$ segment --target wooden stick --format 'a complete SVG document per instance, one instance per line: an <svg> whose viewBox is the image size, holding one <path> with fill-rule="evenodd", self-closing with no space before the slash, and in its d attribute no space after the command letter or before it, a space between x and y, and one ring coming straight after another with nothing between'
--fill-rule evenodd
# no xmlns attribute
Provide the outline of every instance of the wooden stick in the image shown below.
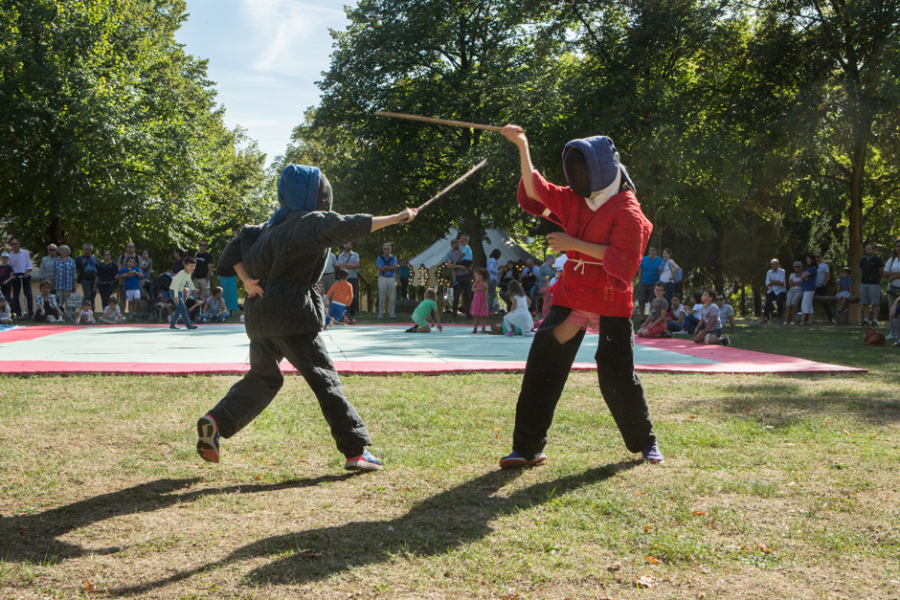
<svg viewBox="0 0 900 600"><path fill-rule="evenodd" d="M436 200L444 195L460 183L466 179L486 164L487 159L484 159L466 173L446 187L433 197L427 201L416 210L420 211L428 206Z"/></svg>
<svg viewBox="0 0 900 600"><path fill-rule="evenodd" d="M419 121L436 124L447 125L493 131L498 132L502 131L502 127L442 119L399 113L376 111L374 114L378 116L391 117Z"/></svg>

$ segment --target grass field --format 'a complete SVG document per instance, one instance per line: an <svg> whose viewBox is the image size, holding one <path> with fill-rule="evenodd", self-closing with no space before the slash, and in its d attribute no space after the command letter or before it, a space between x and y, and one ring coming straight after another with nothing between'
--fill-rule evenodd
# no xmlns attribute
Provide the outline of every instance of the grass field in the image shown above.
<svg viewBox="0 0 900 600"><path fill-rule="evenodd" d="M292 376L270 408L236 437L223 441L223 463L214 467L196 457L194 423L237 379L233 377L116 377L0 378L0 598L132 597L137 598L414 598L561 599L754 598L767 599L900 599L900 350L863 347L861 328L738 326L737 347L871 369L867 375L749 376L647 374L643 376L666 464L643 465L627 452L599 394L594 373L572 373L551 431L546 465L522 472L499 472L496 459L508 452L521 374L497 374L344 378L345 392L366 420L386 469L378 474L346 475L314 399L301 379Z"/></svg>

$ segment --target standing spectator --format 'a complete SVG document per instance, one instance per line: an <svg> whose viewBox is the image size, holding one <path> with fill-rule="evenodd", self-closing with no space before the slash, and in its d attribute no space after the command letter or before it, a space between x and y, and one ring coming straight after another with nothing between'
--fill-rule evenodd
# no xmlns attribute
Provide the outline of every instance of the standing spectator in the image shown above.
<svg viewBox="0 0 900 600"><path fill-rule="evenodd" d="M39 323L51 323L57 321L63 321L64 314L62 310L58 307L55 295L52 292L52 286L50 280L45 280L40 285L40 293L37 298L36 305L36 311L34 320Z"/></svg>
<svg viewBox="0 0 900 600"><path fill-rule="evenodd" d="M785 271L781 268L778 259L773 258L770 262L771 269L766 273L766 281L767 291L763 317L759 324L764 324L768 322L773 303L777 303L777 310L776 319L781 320L784 316L784 308L787 295L787 291L785 285Z"/></svg>
<svg viewBox="0 0 900 600"><path fill-rule="evenodd" d="M407 300L408 296L407 293L411 276L411 268L408 259L402 259L398 262L400 263L399 272L399 281L400 285L399 296L401 300Z"/></svg>
<svg viewBox="0 0 900 600"><path fill-rule="evenodd" d="M526 260L525 267L520 276L520 282L523 289L530 299L530 310L533 315L536 310L536 294L539 289L540 273L539 269L535 267L533 259L529 258Z"/></svg>
<svg viewBox="0 0 900 600"><path fill-rule="evenodd" d="M716 302L719 312L719 320L723 330L726 324L730 325L731 334L735 334L735 327L734 312L732 307L726 303L726 299L723 294L716 294Z"/></svg>
<svg viewBox="0 0 900 600"><path fill-rule="evenodd" d="M48 247L48 255L41 258L39 270L39 277L40 281L48 281L52 280L56 260L58 257L56 244L50 244Z"/></svg>
<svg viewBox="0 0 900 600"><path fill-rule="evenodd" d="M445 258L454 274L453 291L454 291L451 312L451 318L455 319L458 312L460 297L462 297L462 307L464 315L468 315L468 309L471 303L472 289L472 280L469 271L472 261L464 258L464 253L461 249L459 240L455 239L451 241L451 250Z"/></svg>
<svg viewBox="0 0 900 600"><path fill-rule="evenodd" d="M351 242L346 242L343 247L343 252L337 256L337 267L343 269L347 270L348 274L347 280L351 285L353 289L353 296L347 311L349 318L350 324L356 324L355 316L359 301L358 296L358 280L357 269L359 268L360 260L358 253L352 251L353 246Z"/></svg>
<svg viewBox="0 0 900 600"><path fill-rule="evenodd" d="M140 281L143 276L142 272L137 266L137 259L133 256L126 259L126 266L117 273L116 279L125 280L125 301L129 303L126 309L130 307L131 316L131 320L136 320L138 314L140 309Z"/></svg>
<svg viewBox="0 0 900 600"><path fill-rule="evenodd" d="M489 306L492 315L499 312L499 304L496 299L498 286L500 278L499 271L499 264L498 260L501 255L501 251L495 248L491 253L488 260L487 268L489 279Z"/></svg>
<svg viewBox="0 0 900 600"><path fill-rule="evenodd" d="M803 296L801 308L802 312L800 321L800 325L811 325L814 312L813 298L815 294L816 290L817 273L816 258L814 254L808 254L806 257L807 270L800 276L803 280L801 288L803 291Z"/></svg>
<svg viewBox="0 0 900 600"><path fill-rule="evenodd" d="M9 254L3 251L0 255L0 282L0 296L10 300L11 296L12 282L15 278L12 267L9 264Z"/></svg>
<svg viewBox="0 0 900 600"><path fill-rule="evenodd" d="M397 259L391 254L392 246L388 243L383 244L383 255L379 256L377 260L377 269L379 273L378 283L377 287L378 291L378 319L383 319L383 314L385 301L387 300L389 304L389 311L390 319L395 320L395 311L396 280L395 275L398 265Z"/></svg>
<svg viewBox="0 0 900 600"><path fill-rule="evenodd" d="M102 307L105 309L108 305L116 284L116 276L119 270L118 265L111 260L111 251L105 250L102 254L102 260L98 267L98 289L101 299Z"/></svg>
<svg viewBox="0 0 900 600"><path fill-rule="evenodd" d="M26 316L20 301L20 292L24 292L27 304L27 319L33 318L34 303L31 285L31 273L33 268L28 251L21 248L18 239L12 238L9 243L11 247L9 263L13 270L15 277L12 283L12 300L11 305L12 311L21 316Z"/></svg>
<svg viewBox="0 0 900 600"><path fill-rule="evenodd" d="M869 326L870 307L872 316L872 326L878 328L879 307L882 296L881 279L883 275L885 265L881 258L874 253L874 246L868 243L865 247L865 255L860 261L861 278L860 289L860 303L862 307L862 319L861 326L865 327Z"/></svg>
<svg viewBox="0 0 900 600"><path fill-rule="evenodd" d="M138 266L142 272L144 281L150 281L152 278L152 270L153 262L150 257L148 248L141 251Z"/></svg>
<svg viewBox="0 0 900 600"><path fill-rule="evenodd" d="M829 266L824 261L823 255L821 251L817 251L815 255L817 266L817 275L815 296L823 296L827 295L827 287L831 278ZM828 323L833 323L833 318L831 311L831 307L829 303L823 303L823 307L825 312Z"/></svg>
<svg viewBox="0 0 900 600"><path fill-rule="evenodd" d="M183 250L177 248L173 250L173 257L174 261L172 271L173 276L180 272L180 271L184 270L184 262L185 254Z"/></svg>
<svg viewBox="0 0 900 600"><path fill-rule="evenodd" d="M803 291L802 287L803 281L802 276L802 263L796 260L793 264L793 272L790 276L788 282L789 286L786 299L787 307L787 314L782 324L796 325L795 317L802 314L800 307L803 297Z"/></svg>
<svg viewBox="0 0 900 600"><path fill-rule="evenodd" d="M659 282L664 283L665 293L665 298L668 304L671 304L671 299L674 294L676 285L681 269L671 258L671 249L665 248L662 253L662 262L660 267Z"/></svg>
<svg viewBox="0 0 900 600"><path fill-rule="evenodd" d="M887 290L888 296L888 306L892 307L899 296L900 298L900 238L894 242L894 251L884 267L884 275L887 280L888 286ZM890 319L890 339L900 338L900 333L897 329L894 320Z"/></svg>
<svg viewBox="0 0 900 600"><path fill-rule="evenodd" d="M64 310L66 319L71 319L71 311L67 304L68 295L75 291L76 275L76 261L69 256L70 250L67 245L62 245L58 247L59 255L55 264L54 275L52 283L57 299L58 306Z"/></svg>
<svg viewBox="0 0 900 600"><path fill-rule="evenodd" d="M325 290L329 290L335 282L335 278L337 266L337 258L330 248L328 249L324 269L322 276L321 281Z"/></svg>
<svg viewBox="0 0 900 600"><path fill-rule="evenodd" d="M660 267L662 264L662 259L657 256L657 251L655 247L649 246L647 250L648 254L642 258L637 275L639 281L638 296L640 319L644 320L644 306L652 300L654 296L654 287L660 276Z"/></svg>
<svg viewBox="0 0 900 600"><path fill-rule="evenodd" d="M132 241L125 244L125 251L118 257L116 262L117 266L116 274L122 269L126 268L127 260L128 258L133 257L137 263L139 257L135 250L135 245ZM119 303L127 302L125 298L126 294L125 283L126 283L125 279L118 279L118 295Z"/></svg>
<svg viewBox="0 0 900 600"><path fill-rule="evenodd" d="M90 302L91 309L93 309L95 299L98 289L98 274L99 262L93 254L93 246L89 243L84 243L82 255L75 259L76 269L76 282L82 286L82 296L84 301Z"/></svg>
<svg viewBox="0 0 900 600"><path fill-rule="evenodd" d="M200 291L201 298L207 298L211 293L210 281L213 274L214 258L208 251L208 244L205 240L198 243L199 251L195 253L196 267L192 275L195 285Z"/></svg>

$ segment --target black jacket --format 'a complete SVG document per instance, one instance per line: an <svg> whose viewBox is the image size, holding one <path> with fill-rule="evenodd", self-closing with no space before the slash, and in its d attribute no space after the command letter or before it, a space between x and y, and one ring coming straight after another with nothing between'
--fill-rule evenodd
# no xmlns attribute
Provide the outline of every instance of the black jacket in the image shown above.
<svg viewBox="0 0 900 600"><path fill-rule="evenodd" d="M252 279L258 279L265 296L246 299L244 305L245 322L247 334L250 339L280 337L321 331L324 326L326 313L322 299L313 287L320 279L324 270L327 254L333 247L364 238L371 232L372 216L363 214L344 216L335 212L292 212L279 225L248 225L228 244L219 260L218 273L223 276L235 276L234 265L242 261Z"/></svg>

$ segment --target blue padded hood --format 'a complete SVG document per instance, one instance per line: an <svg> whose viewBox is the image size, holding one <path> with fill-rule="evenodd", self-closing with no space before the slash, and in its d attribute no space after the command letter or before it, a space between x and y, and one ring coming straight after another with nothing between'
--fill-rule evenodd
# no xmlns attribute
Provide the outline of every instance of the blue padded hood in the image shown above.
<svg viewBox="0 0 900 600"><path fill-rule="evenodd" d="M611 139L606 136L595 136L593 137L573 140L566 144L563 151L564 167L565 171L565 157L570 148L577 148L584 155L589 171L591 192L595 193L603 190L613 184L619 171L621 170L623 179L635 188L625 169L619 164L619 155Z"/></svg>
<svg viewBox="0 0 900 600"><path fill-rule="evenodd" d="M286 217L289 212L308 211L316 211L320 179L320 169L313 167L293 164L289 164L282 171L278 185L278 196L281 206L273 215L269 223L273 225L280 223Z"/></svg>

